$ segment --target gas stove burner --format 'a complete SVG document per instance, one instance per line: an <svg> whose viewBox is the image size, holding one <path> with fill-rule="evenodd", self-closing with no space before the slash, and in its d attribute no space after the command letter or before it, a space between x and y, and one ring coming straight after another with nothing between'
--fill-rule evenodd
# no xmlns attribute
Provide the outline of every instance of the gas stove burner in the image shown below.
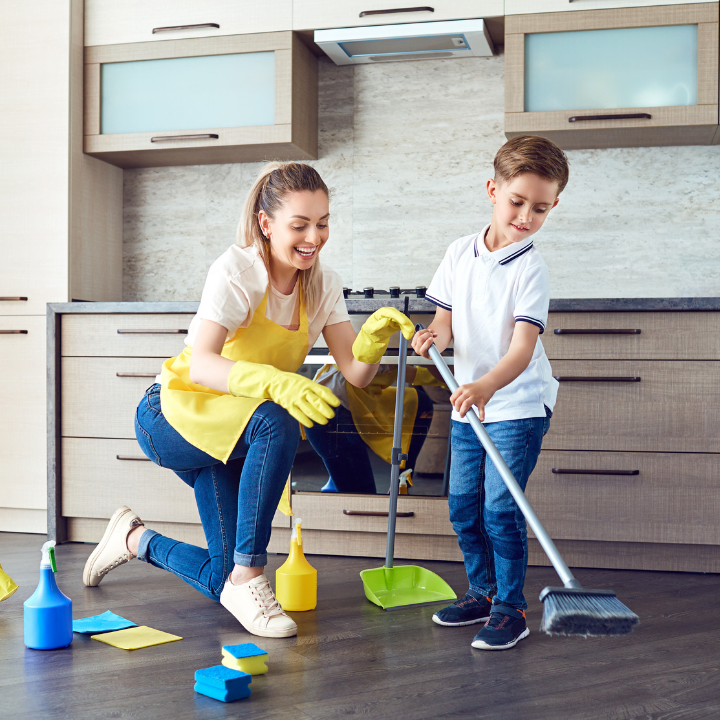
<svg viewBox="0 0 720 720"><path fill-rule="evenodd" d="M358 291L345 287L343 289L343 295L346 300L353 295L360 295L367 299L373 299L375 295L388 295L393 299L398 299L403 295L415 295L416 298L425 298L427 286L417 286L413 289L402 289L397 286L391 286L388 290L376 289L371 286L367 286L362 291Z"/></svg>

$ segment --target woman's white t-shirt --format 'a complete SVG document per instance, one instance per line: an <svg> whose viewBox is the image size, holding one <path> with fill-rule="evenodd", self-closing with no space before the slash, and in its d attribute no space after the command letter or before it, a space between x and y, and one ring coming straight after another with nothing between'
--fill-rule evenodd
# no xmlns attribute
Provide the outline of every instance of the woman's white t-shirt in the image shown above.
<svg viewBox="0 0 720 720"><path fill-rule="evenodd" d="M301 284L297 282L291 294L285 295L276 290L269 281L268 272L262 259L254 246L242 248L234 244L214 262L209 270L198 310L189 327L185 344L190 346L194 344L201 321L205 319L218 323L228 330L227 340L231 339L239 328L249 327L254 314L267 292L268 298L266 313L267 319L291 330L297 328L292 325ZM309 334L308 349L313 346L324 327L350 320L344 300L342 282L339 275L330 269L321 267L321 289L316 307L308 311Z"/></svg>

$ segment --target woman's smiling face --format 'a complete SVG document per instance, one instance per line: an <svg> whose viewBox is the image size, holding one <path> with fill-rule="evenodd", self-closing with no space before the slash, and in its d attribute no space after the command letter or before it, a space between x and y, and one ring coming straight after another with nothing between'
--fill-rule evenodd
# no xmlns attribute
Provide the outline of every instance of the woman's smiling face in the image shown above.
<svg viewBox="0 0 720 720"><path fill-rule="evenodd" d="M324 190L292 192L288 194L282 207L271 220L263 210L259 212L258 218L261 229L270 242L271 260L298 270L307 270L312 267L320 251L329 238L329 199Z"/></svg>

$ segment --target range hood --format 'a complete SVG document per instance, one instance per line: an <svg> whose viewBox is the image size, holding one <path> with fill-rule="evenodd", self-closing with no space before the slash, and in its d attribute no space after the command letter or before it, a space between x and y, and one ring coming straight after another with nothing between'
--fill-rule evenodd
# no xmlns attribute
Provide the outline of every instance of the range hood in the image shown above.
<svg viewBox="0 0 720 720"><path fill-rule="evenodd" d="M393 61L481 56L493 56L492 42L482 19L430 22L321 30L314 31L314 42L338 65L362 64Z"/></svg>

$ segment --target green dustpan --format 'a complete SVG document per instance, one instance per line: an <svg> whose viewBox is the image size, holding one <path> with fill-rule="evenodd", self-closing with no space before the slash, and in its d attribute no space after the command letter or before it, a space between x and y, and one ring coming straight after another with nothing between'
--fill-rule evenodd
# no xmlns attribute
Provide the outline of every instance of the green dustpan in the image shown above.
<svg viewBox="0 0 720 720"><path fill-rule="evenodd" d="M400 339L398 373L391 468L390 500L386 560L385 567L365 570L360 573L363 583L366 597L372 602L386 610L391 610L409 606L451 601L456 599L456 595L447 583L438 575L424 568L414 565L393 567L397 503L399 488L400 462L408 458L402 452L401 445L406 367L407 341L401 333ZM405 315L408 311L408 296L405 300Z"/></svg>

